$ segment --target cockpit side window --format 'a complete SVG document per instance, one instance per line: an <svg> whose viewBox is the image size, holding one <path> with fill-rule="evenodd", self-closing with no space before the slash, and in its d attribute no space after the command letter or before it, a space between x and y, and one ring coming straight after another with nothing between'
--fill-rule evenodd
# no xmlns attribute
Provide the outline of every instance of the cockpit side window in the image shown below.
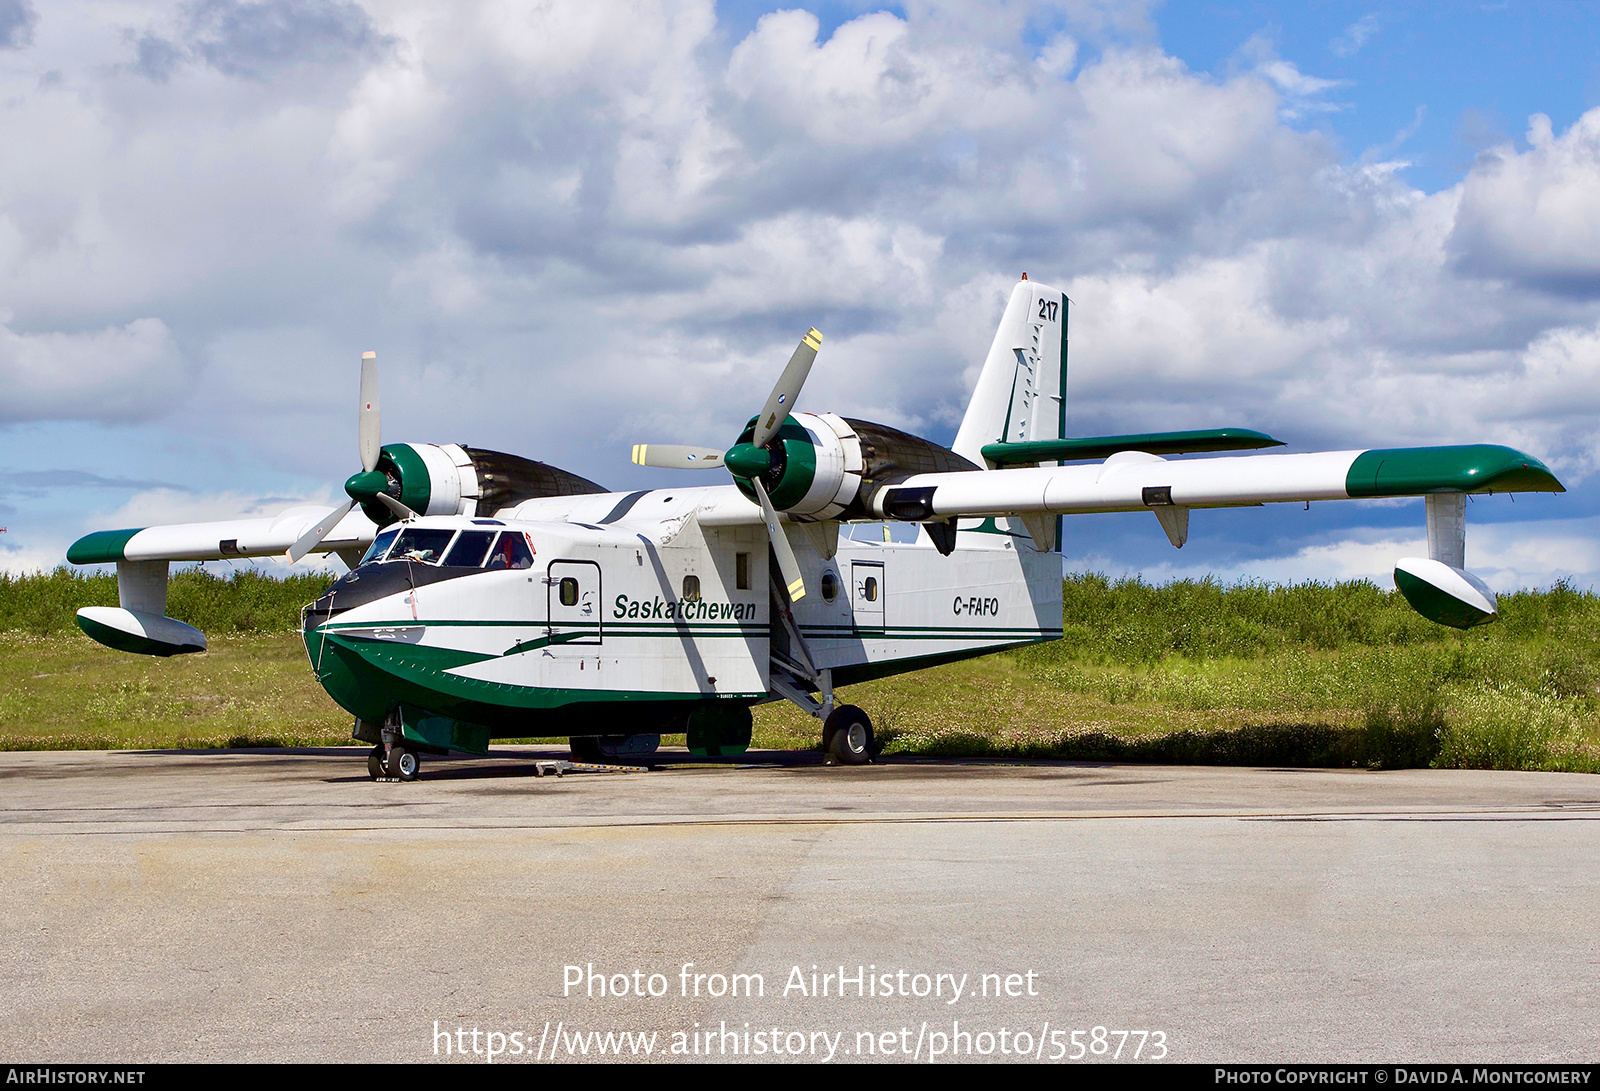
<svg viewBox="0 0 1600 1091"><path fill-rule="evenodd" d="M365 564L381 560L399 533L399 528L393 528L378 534L359 564Z"/></svg>
<svg viewBox="0 0 1600 1091"><path fill-rule="evenodd" d="M533 566L533 554L526 542L522 533L514 531L507 531L501 533L491 549L485 567L489 569L527 569Z"/></svg>
<svg viewBox="0 0 1600 1091"><path fill-rule="evenodd" d="M391 554L391 560L408 560L436 565L440 562L455 532L451 529L414 528L403 531Z"/></svg>
<svg viewBox="0 0 1600 1091"><path fill-rule="evenodd" d="M447 567L479 567L485 558L494 535L494 531L479 531L467 530L461 532L445 557L443 564Z"/></svg>

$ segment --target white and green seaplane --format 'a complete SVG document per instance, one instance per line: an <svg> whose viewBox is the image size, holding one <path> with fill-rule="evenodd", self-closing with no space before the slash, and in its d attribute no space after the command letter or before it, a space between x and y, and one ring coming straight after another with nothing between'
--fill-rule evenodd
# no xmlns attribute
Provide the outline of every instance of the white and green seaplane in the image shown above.
<svg viewBox="0 0 1600 1091"><path fill-rule="evenodd" d="M752 705L787 699L820 720L824 748L837 763L866 763L876 753L871 720L860 708L835 703L837 687L1062 636L1061 516L1148 510L1176 548L1187 540L1190 509L1378 497L1424 497L1430 556L1396 561L1397 588L1427 618L1464 629L1496 618L1496 595L1464 566L1465 502L1470 493L1565 490L1539 459L1496 445L1169 458L1283 446L1264 433L1238 428L1074 438L1066 437L1067 298L1025 277L1014 289L951 448L876 423L794 409L822 339L814 329L800 343L764 405L729 449L639 444L632 458L645 466L718 471L732 482L619 493L541 462L455 444L380 444L376 358L363 356L358 431L362 469L344 484L350 501L332 511L300 508L269 518L95 532L74 543L67 556L75 564L116 563L120 606L80 609L77 621L90 637L119 650L162 656L205 650L205 635L164 613L170 562L337 553L351 569L303 610L303 639L314 672L333 700L354 717L353 737L373 744L368 767L374 778L415 778L421 754L485 753L494 738L566 736L584 758L649 754L664 733L684 733L696 753L736 754L749 744Z"/></svg>

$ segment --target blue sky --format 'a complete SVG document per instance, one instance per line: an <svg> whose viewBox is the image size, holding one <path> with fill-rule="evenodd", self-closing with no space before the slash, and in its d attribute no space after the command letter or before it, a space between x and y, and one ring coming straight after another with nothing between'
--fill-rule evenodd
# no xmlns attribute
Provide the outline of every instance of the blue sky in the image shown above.
<svg viewBox="0 0 1600 1091"><path fill-rule="evenodd" d="M1543 112L1561 131L1600 100L1600 5L1576 0L1511 3L1176 3L1152 5L1136 24L1109 27L1084 41L1081 56L1089 58L1102 46L1152 40L1196 72L1222 78L1253 61L1252 51L1265 44L1307 76L1335 82L1298 123L1330 133L1349 159L1373 153L1410 162L1404 176L1413 185L1431 192L1455 184L1484 147L1521 137L1528 116ZM905 16L904 6L836 3L807 6L817 15L823 35L867 11L886 10ZM773 5L723 1L717 9L726 34L742 38ZM1060 16L1045 12L1027 37L1037 49L1047 31L1067 24Z"/></svg>
<svg viewBox="0 0 1600 1091"><path fill-rule="evenodd" d="M1565 129L1600 100L1600 6L1571 0L1559 3L1441 4L1175 4L1162 6L1155 15L1162 46L1197 71L1225 75L1253 39L1262 39L1309 76L1341 82L1318 96L1327 112L1311 112L1304 123L1328 130L1348 158L1370 153L1411 162L1404 176L1413 185L1430 192L1456 184L1484 147L1521 137L1530 114L1548 114L1557 129Z"/></svg>
<svg viewBox="0 0 1600 1091"><path fill-rule="evenodd" d="M356 361L371 347L383 366L385 439L466 442L548 460L618 488L677 481L626 463L631 442L722 442L749 413L808 323L828 334L806 403L949 440L1011 282L1024 269L1074 298L1070 425L1079 434L1220 425L1262 427L1302 450L1481 441L1510 443L1548 460L1572 489L1564 496L1475 502L1467 561L1499 587L1600 578L1600 428L1600 117L1599 6L1588 4L1449 5L825 4L806 12L753 4L627 0L551 10L513 2L460 4L446 20L414 0L91 0L63 6L0 0L0 141L17 153L0 165L0 457L0 567L49 568L85 530L276 511L292 503L333 503L353 466ZM1150 577L1376 578L1421 540L1421 503L1411 501L1196 513L1188 546L1175 553L1148 516L1093 517L1069 522L1069 565Z"/></svg>

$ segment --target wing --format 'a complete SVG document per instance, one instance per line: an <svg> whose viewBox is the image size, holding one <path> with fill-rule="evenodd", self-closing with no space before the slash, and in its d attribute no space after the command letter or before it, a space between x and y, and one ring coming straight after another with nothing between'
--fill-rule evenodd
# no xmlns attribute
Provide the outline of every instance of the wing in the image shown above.
<svg viewBox="0 0 1600 1091"><path fill-rule="evenodd" d="M1539 459L1507 447L1488 445L1457 446L1208 458L1173 461L1133 450L1116 454L1098 464L918 475L879 492L870 502L874 514L887 519L919 521L957 517L1133 511L1166 507L1199 508L1258 505L1277 502L1415 496L1437 493L1564 492L1564 487Z"/></svg>
<svg viewBox="0 0 1600 1091"><path fill-rule="evenodd" d="M304 534L342 510L300 506L274 517L172 525L96 532L79 539L68 549L68 560L75 564L116 563L118 579L119 607L85 607L76 612L78 625L91 638L119 650L157 656L170 656L206 650L206 636L190 625L166 616L168 566L171 561L193 561L285 555ZM344 515L315 547L317 552L342 552L349 558L366 549L377 533L377 527L357 509Z"/></svg>
<svg viewBox="0 0 1600 1091"><path fill-rule="evenodd" d="M158 526L95 532L77 540L68 550L67 558L73 565L133 561L197 561L284 555L302 536L325 517L339 510L316 507L296 507L274 517ZM377 534L377 527L358 508L343 516L316 548L319 553L365 549Z"/></svg>

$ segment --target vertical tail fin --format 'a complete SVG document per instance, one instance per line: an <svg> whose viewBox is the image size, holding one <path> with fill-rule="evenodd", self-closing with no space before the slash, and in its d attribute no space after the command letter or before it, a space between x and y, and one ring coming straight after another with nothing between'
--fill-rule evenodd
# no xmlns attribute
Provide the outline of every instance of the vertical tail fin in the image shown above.
<svg viewBox="0 0 1600 1091"><path fill-rule="evenodd" d="M989 443L1062 438L1065 420L1065 384L1067 365L1068 300L1061 291L1024 279L1016 285L992 343L952 449L978 465L985 465L980 448Z"/></svg>

